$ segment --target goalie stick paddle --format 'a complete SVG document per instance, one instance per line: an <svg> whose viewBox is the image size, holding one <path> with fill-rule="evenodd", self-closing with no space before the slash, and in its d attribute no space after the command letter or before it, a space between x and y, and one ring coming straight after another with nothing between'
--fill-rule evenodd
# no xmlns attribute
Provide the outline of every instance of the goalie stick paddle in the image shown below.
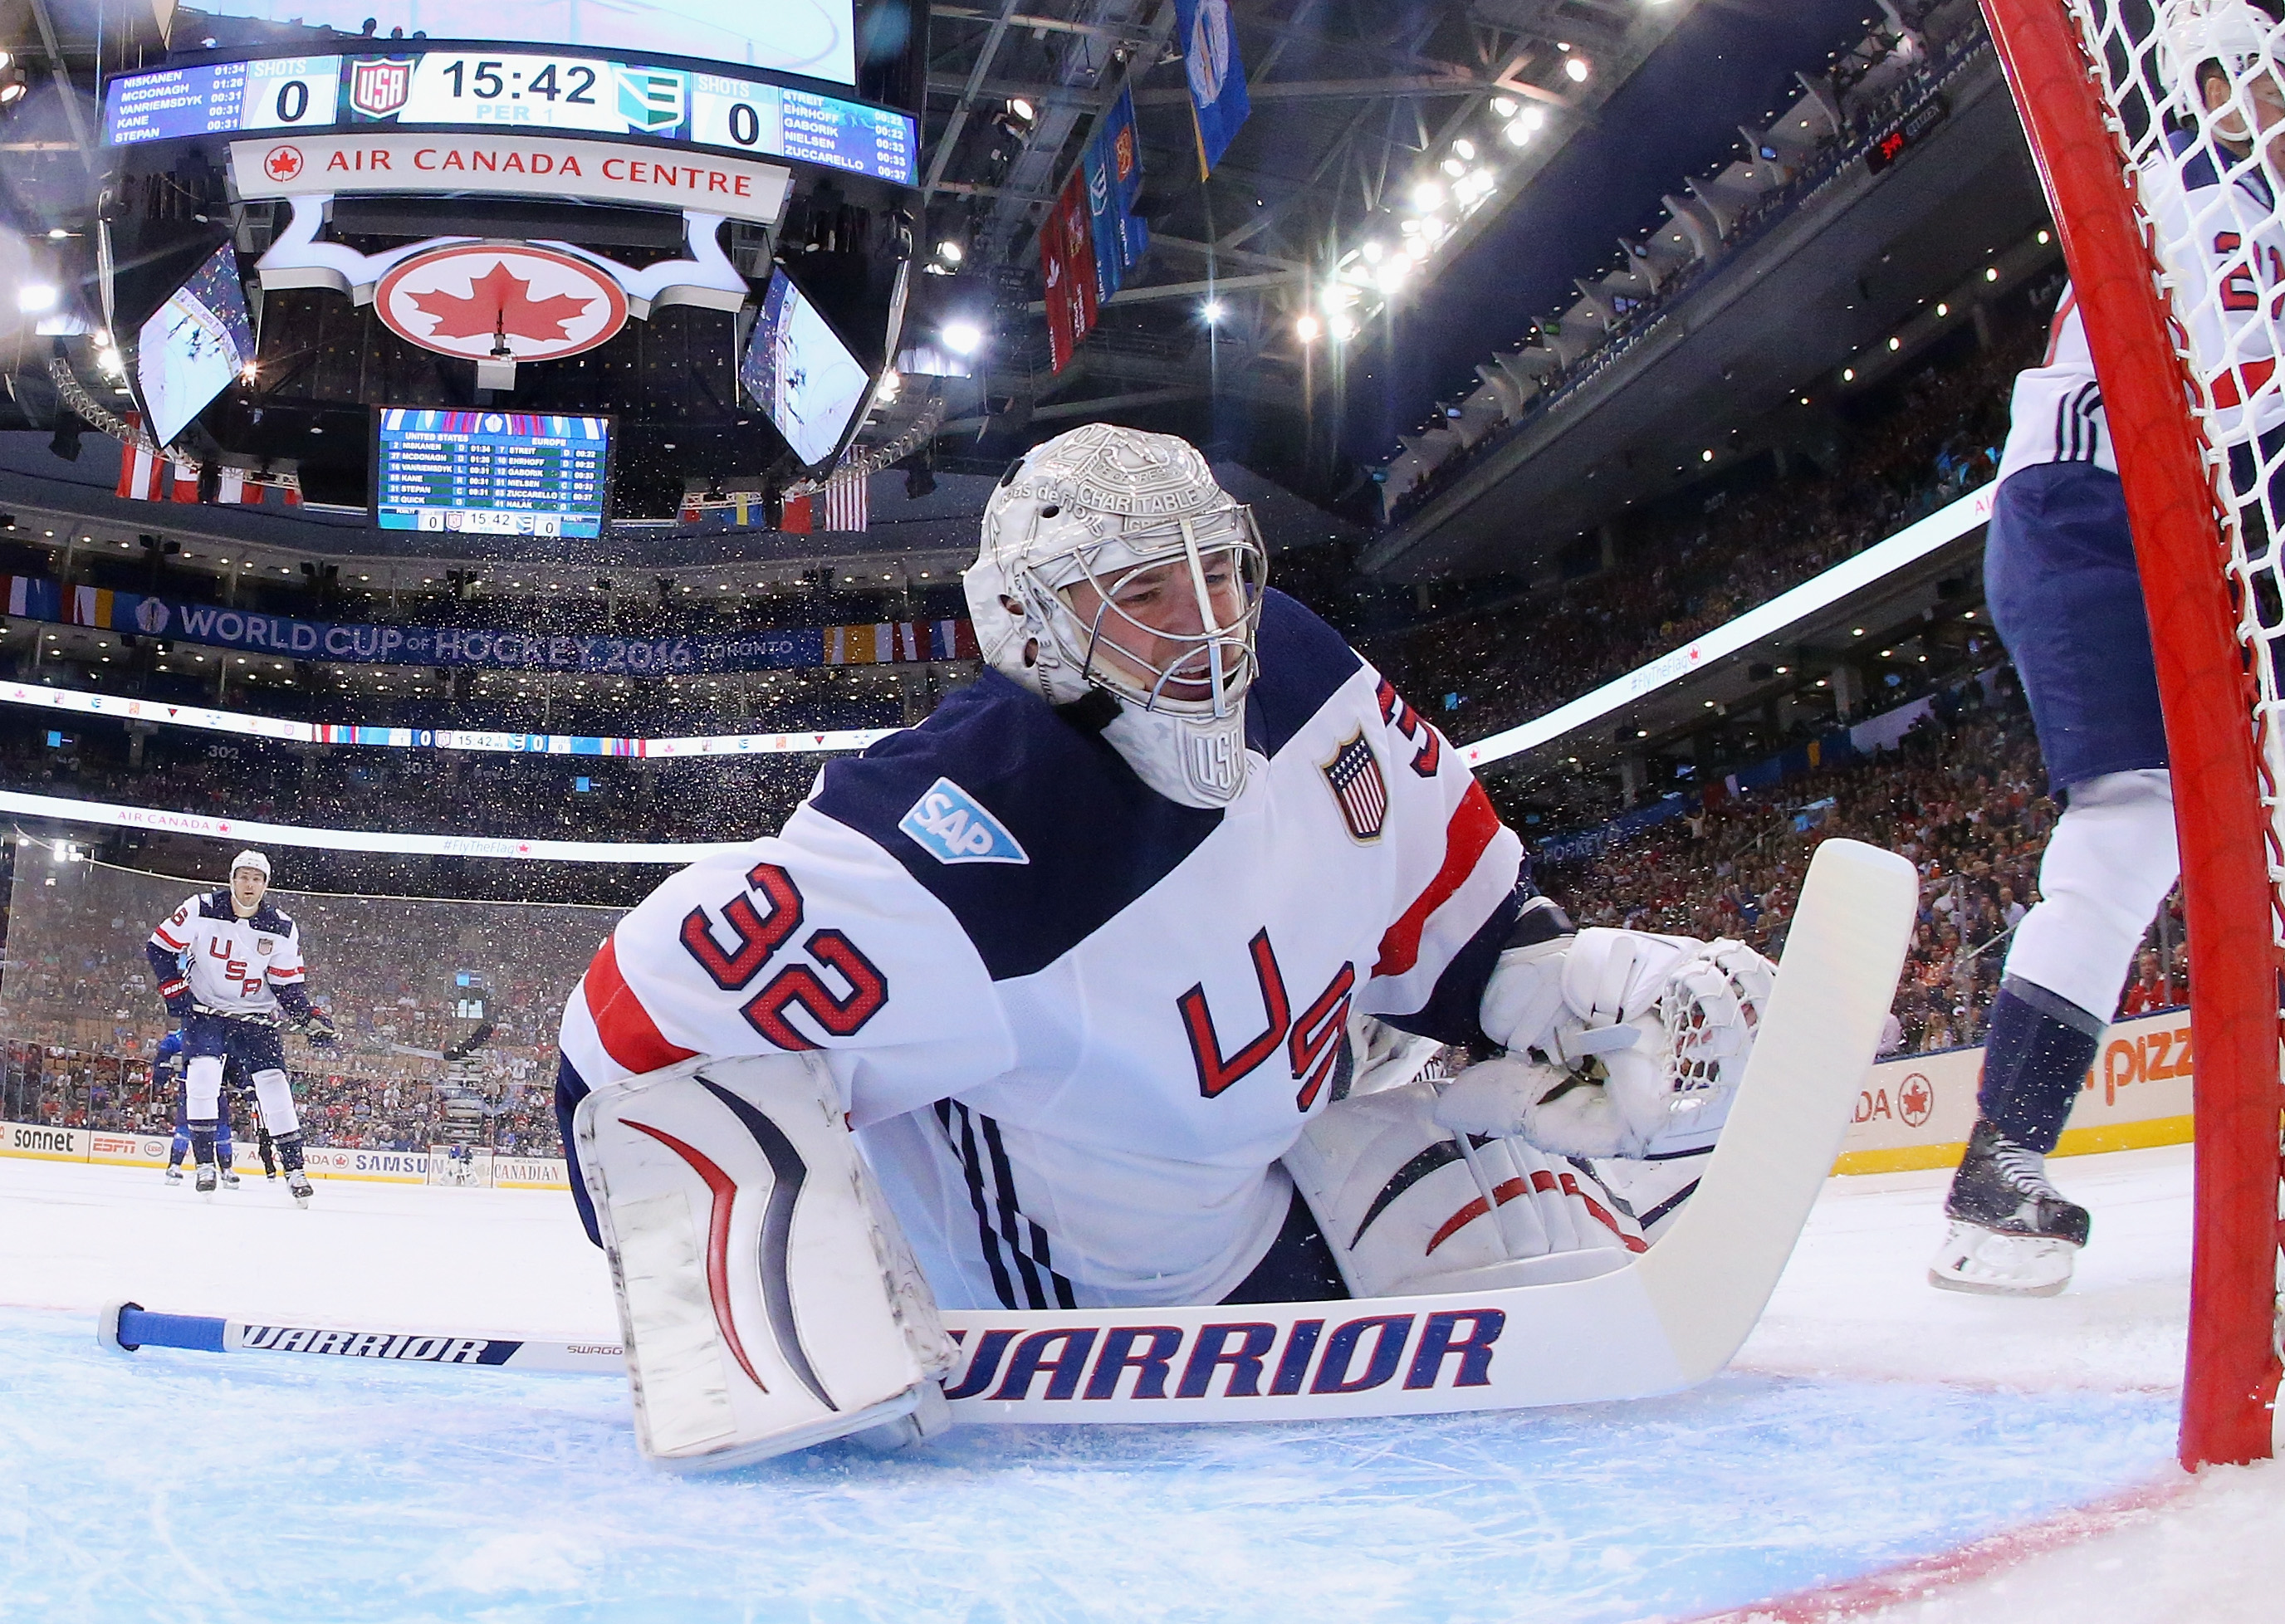
<svg viewBox="0 0 2285 1624"><path fill-rule="evenodd" d="M1826 841L1812 859L1746 1076L1696 1194L1656 1245L1613 1271L1588 1278L1472 1292L1334 1302L1136 1309L946 1311L942 1316L961 1353L945 1389L954 1420L1018 1424L1219 1422L1502 1409L1649 1397L1695 1385L1727 1364L1759 1318L1835 1157L1900 972L1917 898L1918 875L1905 859L1859 842ZM124 1303L105 1312L98 1339L115 1349L159 1346L489 1366L520 1370L624 1374L619 1345L298 1326L161 1314Z"/></svg>

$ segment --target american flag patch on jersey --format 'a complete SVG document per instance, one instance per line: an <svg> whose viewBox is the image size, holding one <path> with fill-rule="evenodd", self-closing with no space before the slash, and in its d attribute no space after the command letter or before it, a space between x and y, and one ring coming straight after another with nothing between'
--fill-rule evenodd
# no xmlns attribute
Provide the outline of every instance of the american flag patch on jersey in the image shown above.
<svg viewBox="0 0 2285 1624"><path fill-rule="evenodd" d="M1383 831L1389 798L1379 765L1361 728L1321 768L1339 807L1352 837L1361 843L1377 842Z"/></svg>

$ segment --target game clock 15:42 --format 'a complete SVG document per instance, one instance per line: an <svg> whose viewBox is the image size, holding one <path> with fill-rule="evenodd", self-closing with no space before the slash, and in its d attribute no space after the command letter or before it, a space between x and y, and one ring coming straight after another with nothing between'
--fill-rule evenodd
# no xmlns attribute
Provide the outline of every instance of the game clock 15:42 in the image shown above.
<svg viewBox="0 0 2285 1624"><path fill-rule="evenodd" d="M349 64L347 100L353 120L420 125L464 124L665 137L687 136L690 75L680 70L628 66L576 57L436 52L416 57L354 60Z"/></svg>

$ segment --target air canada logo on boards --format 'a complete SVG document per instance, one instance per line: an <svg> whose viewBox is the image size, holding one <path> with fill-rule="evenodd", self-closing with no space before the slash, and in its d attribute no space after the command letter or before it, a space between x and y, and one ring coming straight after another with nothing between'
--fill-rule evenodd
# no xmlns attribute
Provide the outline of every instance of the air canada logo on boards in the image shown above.
<svg viewBox="0 0 2285 1624"><path fill-rule="evenodd" d="M616 335L629 317L626 295L607 271L569 255L518 242L451 246L407 259L386 272L375 287L373 305L382 322L394 333L425 349L472 359L500 358L525 362L557 359L590 350Z"/></svg>
<svg viewBox="0 0 2285 1624"><path fill-rule="evenodd" d="M1933 1115L1935 1102L1934 1086L1924 1073L1914 1072L1908 1075L1898 1088L1896 1096L1899 1118L1907 1126L1917 1127L1924 1126Z"/></svg>
<svg viewBox="0 0 2285 1624"><path fill-rule="evenodd" d="M349 99L352 111L362 117L373 120L386 119L402 108L410 98L414 65L412 58L361 59L351 63L349 81Z"/></svg>
<svg viewBox="0 0 2285 1624"><path fill-rule="evenodd" d="M282 145L271 149L264 157L263 166L265 176L275 183L289 182L300 175L304 166L304 160L299 148L290 145Z"/></svg>

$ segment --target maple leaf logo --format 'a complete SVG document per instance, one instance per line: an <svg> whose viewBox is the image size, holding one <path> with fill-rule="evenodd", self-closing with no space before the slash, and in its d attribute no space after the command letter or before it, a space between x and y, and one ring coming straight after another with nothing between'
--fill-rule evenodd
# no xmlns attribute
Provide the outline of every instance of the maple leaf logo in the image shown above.
<svg viewBox="0 0 2285 1624"><path fill-rule="evenodd" d="M553 344L566 338L570 323L581 318L595 301L561 294L536 301L530 296L530 281L515 277L503 260L472 282L467 298L441 291L407 294L406 298L423 314L437 320L429 336L440 339L483 337L498 334Z"/></svg>

